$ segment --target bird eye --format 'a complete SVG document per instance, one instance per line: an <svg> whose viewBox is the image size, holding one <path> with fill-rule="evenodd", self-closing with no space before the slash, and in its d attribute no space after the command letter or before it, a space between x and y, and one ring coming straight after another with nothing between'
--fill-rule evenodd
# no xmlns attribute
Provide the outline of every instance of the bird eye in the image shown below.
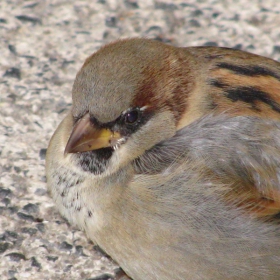
<svg viewBox="0 0 280 280"><path fill-rule="evenodd" d="M131 111L127 113L126 112L125 118L125 122L128 124L133 124L138 121L140 115L139 110L136 109Z"/></svg>

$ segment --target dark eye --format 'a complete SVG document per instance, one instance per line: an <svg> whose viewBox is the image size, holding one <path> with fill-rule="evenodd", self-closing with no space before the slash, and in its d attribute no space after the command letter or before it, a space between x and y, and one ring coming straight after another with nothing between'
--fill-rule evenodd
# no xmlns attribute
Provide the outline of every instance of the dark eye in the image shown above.
<svg viewBox="0 0 280 280"><path fill-rule="evenodd" d="M125 122L128 124L133 124L137 122L140 116L140 113L138 109L136 109L131 111L127 113L126 112L125 118Z"/></svg>

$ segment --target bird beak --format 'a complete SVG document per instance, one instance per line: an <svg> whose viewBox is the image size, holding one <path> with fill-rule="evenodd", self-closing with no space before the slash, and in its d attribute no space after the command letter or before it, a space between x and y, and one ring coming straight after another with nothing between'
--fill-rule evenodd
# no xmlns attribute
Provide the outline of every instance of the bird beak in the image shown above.
<svg viewBox="0 0 280 280"><path fill-rule="evenodd" d="M113 146L117 144L120 139L121 141L121 135L117 132L113 132L109 129L101 128L102 129L97 128L91 123L90 119L90 115L88 113L78 121L73 128L65 149L64 154L84 152Z"/></svg>

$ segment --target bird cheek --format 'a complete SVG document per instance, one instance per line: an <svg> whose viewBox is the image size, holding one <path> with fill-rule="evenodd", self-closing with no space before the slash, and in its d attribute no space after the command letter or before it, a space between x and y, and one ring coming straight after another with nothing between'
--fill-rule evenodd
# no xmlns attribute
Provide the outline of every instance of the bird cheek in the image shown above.
<svg viewBox="0 0 280 280"><path fill-rule="evenodd" d="M148 150L160 142L172 137L176 132L175 121L174 117L170 111L165 111L159 113L155 115L144 125L136 132L129 137L127 141L120 151L117 156L119 161L123 161L126 163L132 161L143 154Z"/></svg>

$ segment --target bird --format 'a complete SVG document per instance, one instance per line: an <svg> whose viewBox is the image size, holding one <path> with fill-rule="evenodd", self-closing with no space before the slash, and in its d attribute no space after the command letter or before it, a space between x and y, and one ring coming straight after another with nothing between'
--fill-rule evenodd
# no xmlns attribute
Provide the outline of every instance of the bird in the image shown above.
<svg viewBox="0 0 280 280"><path fill-rule="evenodd" d="M129 278L139 280L264 279L280 279L280 63L272 59L235 49L209 46L179 47L146 38L129 38L115 41L104 46L87 58L76 76L72 90L72 106L52 137L47 151L46 164L47 187L59 212L73 225L84 231L88 237L118 263Z"/></svg>

